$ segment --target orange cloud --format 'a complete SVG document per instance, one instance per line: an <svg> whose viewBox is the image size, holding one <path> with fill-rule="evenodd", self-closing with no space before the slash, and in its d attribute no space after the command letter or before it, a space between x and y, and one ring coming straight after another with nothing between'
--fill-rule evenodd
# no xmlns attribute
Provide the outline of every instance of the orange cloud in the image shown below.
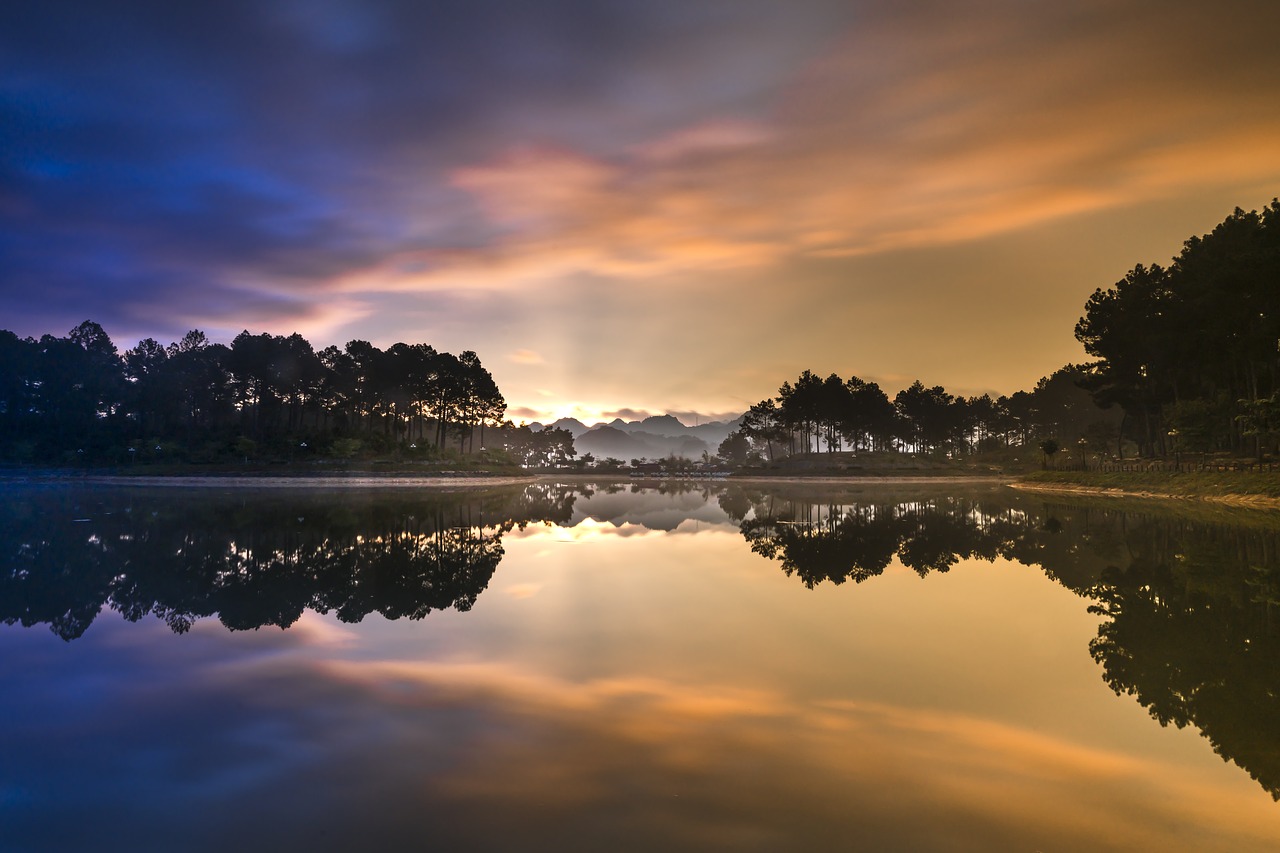
<svg viewBox="0 0 1280 853"><path fill-rule="evenodd" d="M499 233L481 248L438 250L395 259L344 282L352 289L504 288L586 275L656 282L674 276L773 267L785 258L850 256L983 239L1043 223L1228 183L1280 180L1273 142L1280 133L1280 115L1271 107L1278 80L1257 34L1242 33L1205 43L1206 12L1174 5L1159 21L1099 3L1072 13L1032 10L1023 3L989 2L977 10L941 3L915 15L894 5L872 9L863 24L781 86L773 110L756 118L712 117L634 144L616 158L593 157L566 147L522 147L499 159L455 170L451 182L469 194Z"/></svg>

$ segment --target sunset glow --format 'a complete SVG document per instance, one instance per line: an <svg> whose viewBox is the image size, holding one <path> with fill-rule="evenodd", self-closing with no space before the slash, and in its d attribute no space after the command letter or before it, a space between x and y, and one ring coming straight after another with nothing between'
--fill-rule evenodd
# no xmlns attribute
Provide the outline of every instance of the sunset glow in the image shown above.
<svg viewBox="0 0 1280 853"><path fill-rule="evenodd" d="M18 335L61 334L85 318L97 320L123 349L145 336L172 341L193 327L224 343L241 331L305 334L318 348L360 337L383 348L401 340L478 353L504 392L514 421L686 412L685 421L741 411L803 368L863 377L894 391L918 378L960 394L1009 393L1084 355L1071 333L1085 299L1138 262L1163 262L1235 207L1259 208L1280 192L1277 7L1267 2L1079 3L1064 7L996 0L976 4L806 3L618 3L586 12L573 3L482 3L453 8L421 3L226 4L158 13L146 4L67 1L0 11L0 109L4 126L0 309Z"/></svg>

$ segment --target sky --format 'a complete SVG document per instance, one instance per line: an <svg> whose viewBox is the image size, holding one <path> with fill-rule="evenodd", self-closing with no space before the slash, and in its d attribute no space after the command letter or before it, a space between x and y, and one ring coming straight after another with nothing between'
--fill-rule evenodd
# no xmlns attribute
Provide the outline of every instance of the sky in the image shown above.
<svg viewBox="0 0 1280 853"><path fill-rule="evenodd" d="M861 2L857 0L538 0L237 0L189 5L157 0L20 0L0 6L0 327L24 335L63 334L86 318L99 322L122 350L149 336L166 343L195 328L224 343L241 331L303 334L318 348L355 339L475 351L500 385L515 420L574 415L586 421L672 412L688 422L738 413L805 369L878 382L891 394L917 379L958 394L1010 393L1085 355L1071 333L1089 295L1141 263L1167 263L1188 237L1208 232L1235 208L1258 209L1280 194L1280 5L1268 0Z"/></svg>

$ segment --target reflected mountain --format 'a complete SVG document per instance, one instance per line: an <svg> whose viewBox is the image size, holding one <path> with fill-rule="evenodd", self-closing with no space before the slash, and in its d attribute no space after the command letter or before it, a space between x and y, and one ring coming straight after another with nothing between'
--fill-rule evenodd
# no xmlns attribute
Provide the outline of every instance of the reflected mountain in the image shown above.
<svg viewBox="0 0 1280 853"><path fill-rule="evenodd" d="M737 521L752 551L780 563L784 571L812 588L825 581L860 583L881 574L894 560L922 575L946 571L959 560L1004 558L1037 568L1093 604L1089 611L1106 617L1089 649L1116 695L1133 695L1161 725L1196 726L1222 758L1243 767L1275 800L1280 798L1280 531L1271 513L1196 510L1194 514L1164 505L1108 500L1068 503L997 492L977 497L942 495L904 499L834 494L816 502L812 496L728 489L719 496L720 506Z"/></svg>
<svg viewBox="0 0 1280 853"><path fill-rule="evenodd" d="M27 488L0 493L0 510L8 520L0 529L0 550L8 563L0 572L0 622L29 626L45 624L66 641L82 636L105 606L136 622L151 613L182 634L199 618L215 616L231 630L292 625L307 608L353 623L376 611L389 619L421 619L435 609L470 610L503 558L502 534L531 523L567 523L577 493L559 485L464 493L299 492L291 491L216 493L200 490L83 490Z"/></svg>

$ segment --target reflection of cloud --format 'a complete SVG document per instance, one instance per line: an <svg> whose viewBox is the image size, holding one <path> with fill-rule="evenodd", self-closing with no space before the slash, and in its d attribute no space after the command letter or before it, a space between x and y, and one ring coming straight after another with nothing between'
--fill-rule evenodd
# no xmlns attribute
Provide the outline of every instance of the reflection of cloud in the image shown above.
<svg viewBox="0 0 1280 853"><path fill-rule="evenodd" d="M763 839L780 831L825 833L856 831L863 846L919 849L953 846L962 831L966 849L1003 849L1047 844L1060 848L1194 849L1197 831L1206 831L1229 847L1252 847L1276 836L1267 803L1241 803L1236 791L1223 791L1176 766L1103 750L995 721L942 711L859 702L802 703L765 690L706 684L682 684L646 677L570 682L499 665L454 665L382 662L326 665L324 673L393 699L400 708L455 706L506 719L499 736L472 740L468 760L433 782L437 795L460 805L484 803L506 810L550 808L576 814L592 809L645 821L648 840L729 831L719 823L728 817L736 832ZM697 819L661 807L673 795L684 798Z"/></svg>
<svg viewBox="0 0 1280 853"><path fill-rule="evenodd" d="M289 634L294 635L295 641L308 646L337 647L348 647L358 642L359 634L355 630L343 626L307 608L289 628Z"/></svg>
<svg viewBox="0 0 1280 853"><path fill-rule="evenodd" d="M521 583L508 586L504 588L504 592L510 597L518 599L526 599L534 596L542 589L542 584L534 583Z"/></svg>
<svg viewBox="0 0 1280 853"><path fill-rule="evenodd" d="M1040 849L1265 850L1279 843L1273 804L1260 790L1251 798L1194 762L1183 766L1102 749L994 719L924 707L791 696L766 684L679 680L643 674L578 679L546 673L527 656L507 663L366 659L362 644L350 660L326 660L293 630L236 634L198 622L190 636L174 638L162 627L104 625L84 643L109 642L93 666L62 654L43 657L42 676L5 672L27 688L6 698L6 766L24 798L1 803L8 841L33 850L46 848L50 826L87 847L108 815L121 825L166 828L176 814L188 836L225 842L226 814L236 814L235 831L276 842L282 832L323 834L325 846L359 847L371 837L447 849L510 849L514 837L531 850L594 849L653 849ZM56 735L58 747L78 760L51 760L47 746ZM323 639L329 631L306 616L299 624ZM67 696L92 697L93 706L67 702ZM157 663L173 676L156 683Z"/></svg>

